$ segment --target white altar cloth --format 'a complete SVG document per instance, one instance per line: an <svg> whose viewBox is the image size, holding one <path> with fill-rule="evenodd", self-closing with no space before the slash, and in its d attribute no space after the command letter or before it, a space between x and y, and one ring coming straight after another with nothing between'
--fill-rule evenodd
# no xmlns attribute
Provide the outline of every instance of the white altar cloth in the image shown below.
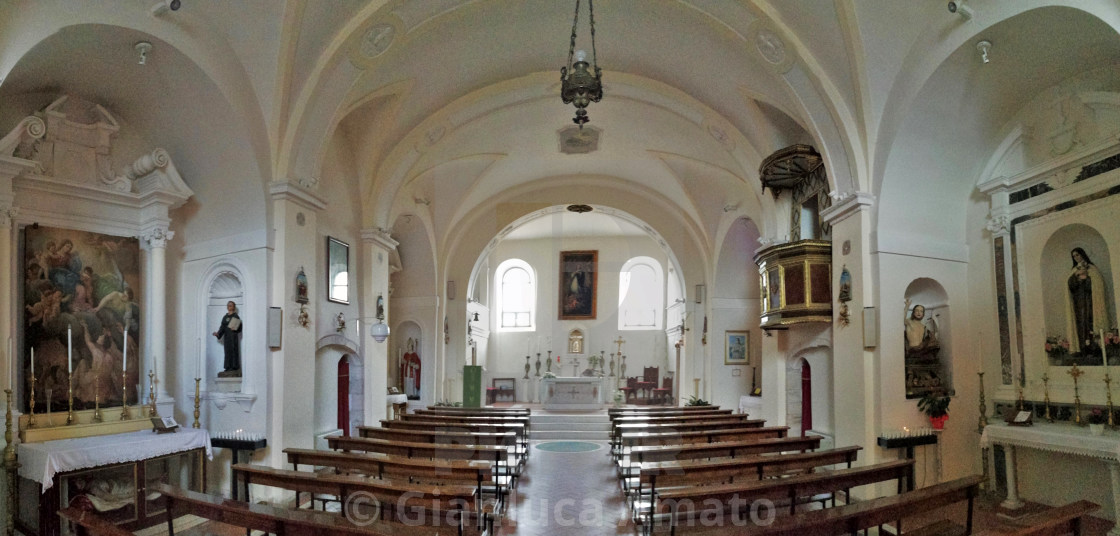
<svg viewBox="0 0 1120 536"><path fill-rule="evenodd" d="M604 379L596 377L558 377L554 378L546 378L541 381L541 401L545 410L582 410L601 409L604 404L604 397L603 390Z"/></svg>
<svg viewBox="0 0 1120 536"><path fill-rule="evenodd" d="M19 476L41 483L43 492L53 486L53 476L58 473L119 463L132 462L204 447L207 459L212 459L209 434L205 429L181 428L176 432L160 434L147 430L118 434L18 444Z"/></svg>

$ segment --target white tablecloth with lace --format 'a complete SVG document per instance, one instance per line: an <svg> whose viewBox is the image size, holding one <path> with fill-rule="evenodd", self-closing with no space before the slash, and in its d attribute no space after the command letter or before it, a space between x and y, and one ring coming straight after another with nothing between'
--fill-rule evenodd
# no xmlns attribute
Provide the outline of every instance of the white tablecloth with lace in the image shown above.
<svg viewBox="0 0 1120 536"><path fill-rule="evenodd" d="M17 449L20 476L41 483L43 492L52 487L54 474L112 464L138 461L203 447L207 459L212 459L209 434L206 430L180 428L177 432L158 434L152 431L140 431L128 433L20 444Z"/></svg>
<svg viewBox="0 0 1120 536"><path fill-rule="evenodd" d="M1023 505L1017 493L1017 470L1014 451L1018 447L1099 459L1104 462L1110 471L1115 512L1120 512L1120 433L1108 431L1099 436L1093 436L1088 428L1067 424L1037 423L1029 427L1011 426L1004 423L997 423L986 426L981 438L981 447L989 447L996 443L1004 446L1008 493L1007 499L1001 506L1015 510ZM1120 524L1107 533L1111 536L1120 536Z"/></svg>

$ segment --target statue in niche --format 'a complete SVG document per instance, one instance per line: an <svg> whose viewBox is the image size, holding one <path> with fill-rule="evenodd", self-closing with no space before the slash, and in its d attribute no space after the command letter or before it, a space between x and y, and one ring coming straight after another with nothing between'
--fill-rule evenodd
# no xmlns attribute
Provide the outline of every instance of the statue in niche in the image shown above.
<svg viewBox="0 0 1120 536"><path fill-rule="evenodd" d="M401 362L401 377L403 386L405 393L409 399L420 399L420 384L421 360L415 348L417 340L410 337L407 341L407 352L402 355Z"/></svg>
<svg viewBox="0 0 1120 536"><path fill-rule="evenodd" d="M904 319L906 346L906 357L923 361L936 360L940 347L937 334L937 325L932 319L928 325L925 321L925 308L921 305L915 305L908 315L905 312L910 310L911 301L908 297L905 301Z"/></svg>
<svg viewBox="0 0 1120 536"><path fill-rule="evenodd" d="M224 370L218 373L218 377L241 377L240 334L242 330L242 323L236 311L236 304L230 300L227 304L227 313L223 316L219 330L212 334L222 343L224 352Z"/></svg>
<svg viewBox="0 0 1120 536"><path fill-rule="evenodd" d="M1099 347L1094 341L1094 335L1109 328L1105 298L1105 283L1102 274L1092 262L1084 249L1077 247L1071 251L1072 268L1067 279L1068 292L1067 299L1067 330L1071 354L1094 354L1099 352Z"/></svg>

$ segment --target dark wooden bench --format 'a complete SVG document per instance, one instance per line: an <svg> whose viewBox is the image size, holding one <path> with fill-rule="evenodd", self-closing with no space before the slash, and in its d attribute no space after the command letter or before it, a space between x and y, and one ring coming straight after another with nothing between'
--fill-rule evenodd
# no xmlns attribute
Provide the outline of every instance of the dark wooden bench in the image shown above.
<svg viewBox="0 0 1120 536"><path fill-rule="evenodd" d="M658 432L624 432L620 438L620 446L624 450L639 446L668 445L677 445L747 440L751 439L774 438L786 437L788 433L788 427L784 426L776 427L751 427L705 430Z"/></svg>
<svg viewBox="0 0 1120 536"><path fill-rule="evenodd" d="M662 406L624 405L619 407L614 407L608 408L608 415L612 416L623 413L648 413L671 412L686 412L695 411L699 412L720 409L719 405L697 406Z"/></svg>
<svg viewBox="0 0 1120 536"><path fill-rule="evenodd" d="M910 458L866 466L798 475L793 477L707 486L694 486L665 489L656 492L653 497L653 507L646 521L647 526L654 528L656 522L667 523L667 531L672 535L680 524L696 525L702 515L709 519L727 515L738 516L755 501L788 502L790 515L795 513L797 505L810 500L820 500L824 497L831 497L835 506L835 494L844 491L846 498L851 488L895 480L897 484L897 493L903 493L905 481L914 462Z"/></svg>
<svg viewBox="0 0 1120 536"><path fill-rule="evenodd" d="M81 536L132 536L133 533L119 527L93 512L73 507L68 507L57 512L64 524L69 522L71 529L71 533Z"/></svg>
<svg viewBox="0 0 1120 536"><path fill-rule="evenodd" d="M481 415L518 415L527 416L531 415L531 408L490 408L486 407L478 408L472 408L448 406L428 406L424 411L425 413L436 414L444 414L457 415L461 414L468 415L474 414Z"/></svg>
<svg viewBox="0 0 1120 536"><path fill-rule="evenodd" d="M443 523L450 519L455 527L473 525L492 533L492 525L497 505L495 501L482 498L479 489L473 485L419 485L372 479L353 475L334 475L236 463L233 467L235 481L243 485L247 502L251 502L249 491L251 484L293 491L296 495L294 504L299 505L300 494L335 496L345 509L354 508L358 502L368 500L369 506L359 512L348 510L347 514L393 522L429 525ZM426 521L419 523L418 516Z"/></svg>
<svg viewBox="0 0 1120 536"><path fill-rule="evenodd" d="M319 536L325 534L348 536L431 536L448 535L448 525L440 526L445 520L428 520L428 525L421 525L417 522L397 523L364 517L360 519L361 526L349 521L343 514L302 509L292 509L260 504L255 504L173 487L161 483L155 488L168 500L168 535L174 536L174 519L188 514L228 525L244 528L247 534L252 531L289 536ZM471 526L454 528L457 534L475 535L482 533Z"/></svg>
<svg viewBox="0 0 1120 536"><path fill-rule="evenodd" d="M632 494L632 505L635 515L642 515L650 505L642 502L659 489L712 484L727 484L743 481L755 481L767 478L810 472L820 467L839 464L850 467L857 458L860 446L852 446L804 453L773 454L733 458L722 458L673 462L658 462L641 464L638 469L639 474L623 487L635 490Z"/></svg>
<svg viewBox="0 0 1120 536"><path fill-rule="evenodd" d="M974 503L979 491L979 486L983 479L981 475L972 475L951 481L904 493L857 502L852 504L776 517L767 526L756 526L748 519L729 525L727 519L721 518L705 527L678 527L678 533L693 536L807 536L834 536L855 534L859 531L895 522L897 528L902 529L900 521L903 517L931 512L944 507L967 501L966 524L962 527L951 523L935 522L933 529L919 528L911 531L899 530L905 536L947 536L951 534L971 535Z"/></svg>
<svg viewBox="0 0 1120 536"><path fill-rule="evenodd" d="M445 484L472 484L485 491L492 491L499 504L499 511L504 507L505 491L504 486L493 480L493 462L474 460L454 460L426 459L309 449L288 448L283 450L295 471L302 465L330 468L341 474L361 474L385 480L434 485Z"/></svg>
<svg viewBox="0 0 1120 536"><path fill-rule="evenodd" d="M717 418L712 420L696 420L685 422L663 423L637 422L617 422L612 425L610 440L611 440L612 452L616 455L620 453L620 440L622 435L626 433L662 433L741 428L759 428L765 426L765 420L757 419Z"/></svg>
<svg viewBox="0 0 1120 536"><path fill-rule="evenodd" d="M325 438L331 450L367 452L410 458L419 458L453 460L475 460L492 461L494 465L495 479L510 488L516 487L516 482L523 465L517 455L511 455L506 447L493 445L462 445L406 442L367 438L333 435Z"/></svg>
<svg viewBox="0 0 1120 536"><path fill-rule="evenodd" d="M1083 527L1083 518L1099 509L1099 505L1085 500L1081 500L1005 522L1011 527L995 529L983 532L983 536L1059 536L1069 534L1081 536Z"/></svg>
<svg viewBox="0 0 1120 536"><path fill-rule="evenodd" d="M528 458L528 444L527 437L522 437L525 428L518 425L498 425L502 428L485 428L480 425L446 426L435 427L397 421L381 421L382 427L358 426L358 435L362 437L388 439L410 442L426 442L446 444L465 444L502 445L512 448L513 452L524 458Z"/></svg>

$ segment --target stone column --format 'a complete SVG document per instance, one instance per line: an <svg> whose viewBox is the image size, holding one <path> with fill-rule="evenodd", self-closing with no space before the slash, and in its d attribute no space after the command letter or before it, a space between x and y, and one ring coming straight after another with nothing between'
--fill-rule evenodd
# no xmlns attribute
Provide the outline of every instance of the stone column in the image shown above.
<svg viewBox="0 0 1120 536"><path fill-rule="evenodd" d="M167 242L173 238L175 231L169 231L167 225L160 224L144 230L141 236L147 255L147 274L144 291L148 305L144 319L143 332L147 341L145 354L146 364L141 360L140 375L140 382L144 389L148 387L148 371L155 371L157 401L161 415L170 415L174 401L167 389L168 368L166 332L166 252ZM141 403L148 402L148 390L141 392Z"/></svg>
<svg viewBox="0 0 1120 536"><path fill-rule="evenodd" d="M388 349L393 338L393 333L385 342L377 343L370 334L370 327L376 322L377 300L380 295L383 299L385 306L385 324L392 326L389 311L389 253L397 248L398 242L391 238L388 228L364 229L361 234L364 250L363 255L366 261L360 265L362 285L361 314L363 332L359 335L365 364L365 398L364 405L366 425L374 426L381 420L387 418L388 409L386 400L388 371Z"/></svg>
<svg viewBox="0 0 1120 536"><path fill-rule="evenodd" d="M1005 456L1005 468L1008 492L1006 500L1001 503L1002 507L1013 510L1018 509L1024 506L1018 495L1016 465L1015 461L1016 447L1010 444L1004 444Z"/></svg>

